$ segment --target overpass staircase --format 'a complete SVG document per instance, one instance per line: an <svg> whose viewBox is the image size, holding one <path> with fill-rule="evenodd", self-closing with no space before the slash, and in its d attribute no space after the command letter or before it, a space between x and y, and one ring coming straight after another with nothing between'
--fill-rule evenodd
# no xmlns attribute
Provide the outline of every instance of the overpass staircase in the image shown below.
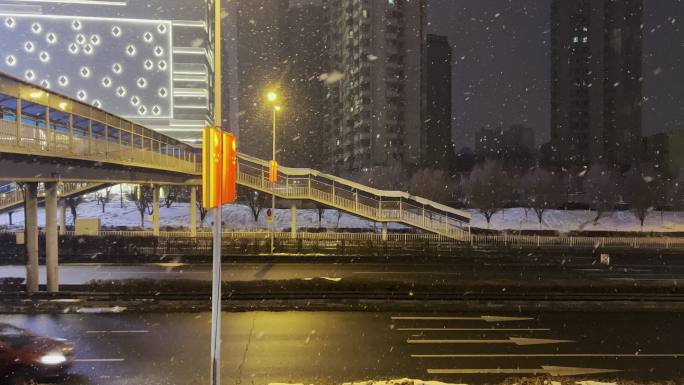
<svg viewBox="0 0 684 385"><path fill-rule="evenodd" d="M280 167L278 181L274 183L269 180L269 162L264 160L239 153L238 160L238 184L288 200L310 200L376 222L389 222L400 223L429 232L464 241L468 239L470 215L466 212L449 207L424 198L413 196L405 192L379 190L345 179L311 169Z"/></svg>

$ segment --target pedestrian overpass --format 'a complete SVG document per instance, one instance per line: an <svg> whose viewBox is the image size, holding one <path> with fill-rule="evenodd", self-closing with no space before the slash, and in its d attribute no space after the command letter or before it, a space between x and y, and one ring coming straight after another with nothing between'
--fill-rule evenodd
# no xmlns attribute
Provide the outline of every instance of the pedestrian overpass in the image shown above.
<svg viewBox="0 0 684 385"><path fill-rule="evenodd" d="M58 195L65 196L92 191L100 184L127 183L201 186L201 154L197 149L162 134L78 101L0 73L0 180L28 183L33 182L60 182ZM377 222L395 222L458 239L464 238L464 227L469 221L469 214L441 204L405 193L379 190L314 170L280 167L278 183L269 182L267 161L239 153L238 169L238 184L285 199L310 200ZM0 211L21 204L23 196L16 191L0 195Z"/></svg>
<svg viewBox="0 0 684 385"><path fill-rule="evenodd" d="M194 204L201 181L201 153L198 149L157 132L79 101L0 73L0 180L24 183L24 191L11 191L0 194L0 211L15 208L24 202L29 260L37 265L37 204L40 191L38 185L43 184L46 210L46 249L49 276L51 259L56 260L57 236L56 211L58 197L81 194L105 185L121 183L145 184L154 185L154 233L159 234L159 185L186 185L191 187L191 232L196 228ZM269 182L267 161L242 154L238 154L238 184L288 200L309 200L371 220L384 223L395 222L459 240L467 240L469 214L408 193L379 190L314 170L280 167L278 182Z"/></svg>

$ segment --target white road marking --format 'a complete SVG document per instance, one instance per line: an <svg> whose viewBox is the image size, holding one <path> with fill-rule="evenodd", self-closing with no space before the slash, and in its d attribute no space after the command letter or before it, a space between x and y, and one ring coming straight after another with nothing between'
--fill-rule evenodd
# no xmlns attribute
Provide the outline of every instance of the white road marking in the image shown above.
<svg viewBox="0 0 684 385"><path fill-rule="evenodd" d="M528 321L533 320L533 318L523 317L514 317L492 316L488 316L473 317L442 316L392 316L391 319L394 320L430 320L453 321L473 321L496 322Z"/></svg>
<svg viewBox="0 0 684 385"><path fill-rule="evenodd" d="M456 272L452 272L434 271L435 272L427 271L361 271L357 272L352 272L352 274L367 275L396 275L398 274L415 275L463 275L463 273Z"/></svg>
<svg viewBox="0 0 684 385"><path fill-rule="evenodd" d="M122 362L126 359L120 358L103 358L101 359L76 359L73 361L78 362Z"/></svg>
<svg viewBox="0 0 684 385"><path fill-rule="evenodd" d="M90 331L86 331L86 333L91 334L95 334L116 333L147 333L150 331L146 330L116 330L106 331L102 330L102 331L97 330L94 330Z"/></svg>
<svg viewBox="0 0 684 385"><path fill-rule="evenodd" d="M500 328L502 329L496 328L398 328L394 330L401 331L508 331L506 332L515 331L549 331L552 329L546 328Z"/></svg>
<svg viewBox="0 0 684 385"><path fill-rule="evenodd" d="M466 369L429 369L427 370L429 374L533 374L531 375L547 374L551 376L573 376L591 374L596 374L622 372L621 370L609 369L586 368L547 366L542 366L542 368L532 369L524 369L518 368L514 369L494 368Z"/></svg>
<svg viewBox="0 0 684 385"><path fill-rule="evenodd" d="M684 358L684 353L678 354L647 354L637 353L630 354L593 353L589 354L412 354L411 358L513 358L517 357L528 358L537 358L541 357L562 358L591 357L599 357L636 358Z"/></svg>
<svg viewBox="0 0 684 385"><path fill-rule="evenodd" d="M575 342L568 340L540 339L530 338L525 338L511 337L507 339L493 340L486 340L482 339L478 340L474 340L442 339L408 339L406 342L410 344L514 344L520 346L566 343Z"/></svg>

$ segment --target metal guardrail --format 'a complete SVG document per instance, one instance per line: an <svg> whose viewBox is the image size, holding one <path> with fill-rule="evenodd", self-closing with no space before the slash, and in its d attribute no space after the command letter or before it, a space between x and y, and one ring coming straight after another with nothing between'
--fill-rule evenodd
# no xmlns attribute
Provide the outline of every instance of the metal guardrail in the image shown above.
<svg viewBox="0 0 684 385"><path fill-rule="evenodd" d="M684 237L610 237L511 235L507 234L493 235L477 235L468 236L468 242L472 247L506 249L597 249L601 250L610 249L684 250ZM451 244L455 246L463 246L464 242L444 235L424 233L388 233L386 237L379 233L364 232L360 233L349 233L327 232L316 233L308 232L276 232L273 237L278 240L296 240L340 242L345 241L364 241L398 243L423 242L445 244ZM270 240L270 233L266 231L223 231L223 239L262 240ZM124 237L154 237L153 230L101 230L99 236ZM192 237L191 231L161 231L159 238L188 238ZM212 232L208 230L199 230L196 238L212 238ZM74 231L67 231L64 235L75 236ZM4 230L0 233L11 234L16 232Z"/></svg>

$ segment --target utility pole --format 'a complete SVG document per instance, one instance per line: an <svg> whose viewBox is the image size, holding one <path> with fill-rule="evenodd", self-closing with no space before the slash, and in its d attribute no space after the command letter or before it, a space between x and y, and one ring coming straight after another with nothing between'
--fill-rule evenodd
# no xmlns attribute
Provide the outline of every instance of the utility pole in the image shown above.
<svg viewBox="0 0 684 385"><path fill-rule="evenodd" d="M214 210L213 241L212 297L212 319L211 342L211 385L220 385L221 381L220 373L221 363L221 260L222 214L222 206L220 203ZM215 8L214 19L214 126L220 128L222 123L221 108L222 104L221 93L221 0L216 0L214 3Z"/></svg>

